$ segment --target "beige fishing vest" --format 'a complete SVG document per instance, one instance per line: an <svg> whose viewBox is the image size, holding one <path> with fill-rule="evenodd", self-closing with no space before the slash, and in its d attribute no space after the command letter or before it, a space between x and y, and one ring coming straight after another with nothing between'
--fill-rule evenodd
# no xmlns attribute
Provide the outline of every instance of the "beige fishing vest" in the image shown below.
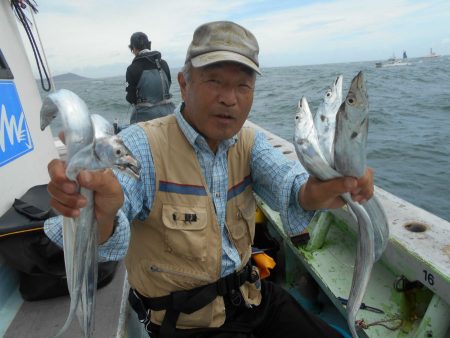
<svg viewBox="0 0 450 338"><path fill-rule="evenodd" d="M217 220L213 203L196 154L179 127L173 114L169 116L140 124L146 132L150 143L155 166L156 192L154 203L148 218L144 221L134 221L131 227L131 235L129 247L125 261L130 285L143 295L149 297L165 296L174 291L191 289L217 281L220 277L222 252L220 227ZM244 127L239 134L237 143L228 150L228 199L226 213L226 224L231 240L239 252L243 267L250 258L255 228L255 201L252 191L250 168L251 149L254 141L254 130ZM189 315L181 313L177 322L177 328L220 327L225 321L225 310L223 297L218 296L212 303ZM247 282L240 287L247 304L259 305L261 298L260 291L252 284ZM151 311L151 321L161 326L166 311Z"/></svg>

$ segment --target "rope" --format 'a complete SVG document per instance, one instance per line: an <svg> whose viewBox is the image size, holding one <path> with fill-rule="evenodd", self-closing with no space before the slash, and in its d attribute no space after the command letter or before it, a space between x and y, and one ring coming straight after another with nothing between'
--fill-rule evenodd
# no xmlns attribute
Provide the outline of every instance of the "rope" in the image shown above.
<svg viewBox="0 0 450 338"><path fill-rule="evenodd" d="M375 321L371 323L365 323L364 319L358 320L356 321L356 325L364 329L367 329L372 326L382 326L389 330L393 331L397 330L401 327L403 323L402 319L398 317L394 317L394 318L382 320ZM395 321L399 321L399 323L398 324L393 326L389 326L384 323L388 323L393 322Z"/></svg>
<svg viewBox="0 0 450 338"><path fill-rule="evenodd" d="M17 17L22 24L24 28L30 42L36 62L38 70L40 76L41 86L43 90L48 92L52 87L50 82L49 77L38 48L32 32L30 28L30 21L26 16L23 11L27 6L30 6L30 10L34 11L36 13L38 12L36 4L34 0L12 0L11 5ZM44 73L47 84L48 85L44 84L42 73ZM40 70L42 66L42 71Z"/></svg>
<svg viewBox="0 0 450 338"><path fill-rule="evenodd" d="M45 62L46 67L47 67L51 85L51 89L52 87L54 92L56 89L50 69L44 48L43 49L43 44L40 36L33 11L31 7L30 7L29 11L30 11L32 17L35 30L38 37L39 42Z"/></svg>

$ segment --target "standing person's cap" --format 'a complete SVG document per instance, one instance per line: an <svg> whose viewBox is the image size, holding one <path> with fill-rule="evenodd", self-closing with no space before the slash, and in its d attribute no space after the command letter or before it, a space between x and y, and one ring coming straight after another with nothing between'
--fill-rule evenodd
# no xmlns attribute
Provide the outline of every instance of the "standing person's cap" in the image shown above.
<svg viewBox="0 0 450 338"><path fill-rule="evenodd" d="M258 43L254 35L249 31L240 25L227 21L217 21L204 24L200 26L195 30L192 41L188 49L185 63L191 61L193 67L201 67L218 62L228 61L240 63L251 68L260 74L258 58L259 48Z"/></svg>
<svg viewBox="0 0 450 338"><path fill-rule="evenodd" d="M131 35L129 48L131 49L136 48L140 50L148 48L149 50L150 46L150 42L146 34L142 32L136 32Z"/></svg>

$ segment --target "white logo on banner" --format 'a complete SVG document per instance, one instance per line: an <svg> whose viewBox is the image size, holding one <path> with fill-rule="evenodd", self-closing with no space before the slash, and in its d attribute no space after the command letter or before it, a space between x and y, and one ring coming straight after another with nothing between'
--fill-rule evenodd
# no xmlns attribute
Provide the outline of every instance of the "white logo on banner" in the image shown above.
<svg viewBox="0 0 450 338"><path fill-rule="evenodd" d="M13 146L17 143L24 143L27 149L31 149L33 147L30 143L30 137L23 112L20 113L19 121L17 123L15 115L11 115L9 119L6 111L6 107L3 105L1 106L0 123L0 149L4 153L7 145L6 142L11 146Z"/></svg>

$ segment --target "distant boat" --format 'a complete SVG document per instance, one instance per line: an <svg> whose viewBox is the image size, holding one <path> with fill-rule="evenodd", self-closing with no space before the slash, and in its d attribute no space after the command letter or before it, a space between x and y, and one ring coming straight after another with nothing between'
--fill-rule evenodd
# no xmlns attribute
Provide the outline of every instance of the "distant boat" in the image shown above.
<svg viewBox="0 0 450 338"><path fill-rule="evenodd" d="M434 52L433 51L431 47L430 49L430 53L427 55L423 57L428 58L433 58L440 57L440 55L439 55Z"/></svg>
<svg viewBox="0 0 450 338"><path fill-rule="evenodd" d="M403 54L403 58L401 59L396 57L395 54L385 62L379 62L375 63L375 66L378 68L388 67L399 66L403 66L410 65L412 64L406 61L407 59L406 51L404 51Z"/></svg>

